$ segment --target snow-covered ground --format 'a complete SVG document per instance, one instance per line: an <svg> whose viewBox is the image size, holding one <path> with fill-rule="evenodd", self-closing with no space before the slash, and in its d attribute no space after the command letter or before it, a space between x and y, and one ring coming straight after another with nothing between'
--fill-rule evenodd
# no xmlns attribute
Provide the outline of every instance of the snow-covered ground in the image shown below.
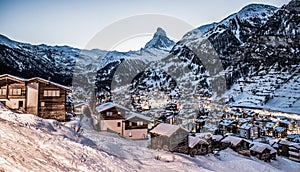
<svg viewBox="0 0 300 172"><path fill-rule="evenodd" d="M136 141L128 140L112 133L94 131L91 122L91 118L84 116L81 121L81 131L79 135L70 128L54 120L42 119L36 116L28 114L21 114L13 112L0 105L0 171L167 171L226 171L291 171L300 171L300 164L280 157L270 163L266 163L255 158L245 157L236 153L229 149L222 151L217 155L198 156L193 158L187 155L154 150L146 148L150 141L146 140ZM160 156L160 160L155 159Z"/></svg>

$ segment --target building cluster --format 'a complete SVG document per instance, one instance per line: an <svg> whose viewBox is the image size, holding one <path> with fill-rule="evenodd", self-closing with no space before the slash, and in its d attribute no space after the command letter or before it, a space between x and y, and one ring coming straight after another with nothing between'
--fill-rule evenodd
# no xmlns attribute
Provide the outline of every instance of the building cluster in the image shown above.
<svg viewBox="0 0 300 172"><path fill-rule="evenodd" d="M256 156L257 158L268 162L276 158L277 155L285 156L295 161L300 162L300 134L288 134L297 130L293 120L279 118L269 120L264 116L263 118L258 114L251 113L251 116L242 111L234 115L230 114L225 114L214 133L202 132L195 132L194 125L174 125L173 120L152 119L140 114L131 112L125 107L110 102L98 106L96 109L97 113L97 126L102 131L111 131L117 133L122 136L129 139L148 139L149 134L151 138L150 148L155 149L188 154L191 156L200 155L204 155L225 149L230 148L239 153L246 156ZM286 133L278 132L278 128L285 128ZM202 122L205 126L205 117Z"/></svg>

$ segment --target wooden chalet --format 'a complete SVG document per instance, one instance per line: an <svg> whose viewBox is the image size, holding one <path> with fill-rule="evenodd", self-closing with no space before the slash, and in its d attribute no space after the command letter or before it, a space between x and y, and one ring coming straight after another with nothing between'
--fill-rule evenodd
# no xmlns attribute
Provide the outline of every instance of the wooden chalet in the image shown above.
<svg viewBox="0 0 300 172"><path fill-rule="evenodd" d="M224 135L228 133L237 133L236 122L236 121L230 118L223 120L220 122L218 127L219 131L220 134Z"/></svg>
<svg viewBox="0 0 300 172"><path fill-rule="evenodd" d="M273 137L278 138L285 138L287 135L287 128L279 126L278 126L274 128L273 131Z"/></svg>
<svg viewBox="0 0 300 172"><path fill-rule="evenodd" d="M284 156L289 158L290 159L294 161L300 162L300 144L298 143L292 142L285 140L280 140L278 143L278 155Z"/></svg>
<svg viewBox="0 0 300 172"><path fill-rule="evenodd" d="M242 137L248 139L256 139L260 137L260 128L257 126L252 124L246 123L244 123L241 127L240 125L239 132L240 137Z"/></svg>
<svg viewBox="0 0 300 172"><path fill-rule="evenodd" d="M221 141L224 137L221 135L212 135L212 148L218 150L220 150L221 146Z"/></svg>
<svg viewBox="0 0 300 172"><path fill-rule="evenodd" d="M294 161L300 162L300 144L298 143L293 143L295 144L291 144L289 147L289 159L293 160Z"/></svg>
<svg viewBox="0 0 300 172"><path fill-rule="evenodd" d="M131 112L126 114L126 118L123 122L123 127L122 134L125 138L137 140L138 139L148 139L148 126L151 121L152 121L150 117L147 117L143 115Z"/></svg>
<svg viewBox="0 0 300 172"><path fill-rule="evenodd" d="M270 162L271 160L275 160L276 158L277 151L272 147L270 145L256 142L251 145L250 146L250 154L251 156L255 156L259 159L263 160L267 162Z"/></svg>
<svg viewBox="0 0 300 172"><path fill-rule="evenodd" d="M164 123L160 123L150 131L151 139L151 143L150 147L153 149L162 149L168 151L184 153L188 154L188 136L189 132L185 129L181 127L174 125Z"/></svg>
<svg viewBox="0 0 300 172"><path fill-rule="evenodd" d="M238 152L242 151L249 150L250 142L248 142L248 141L238 137L232 136L229 136L225 137L225 138L221 140L221 149L227 149L225 148L229 147L235 151Z"/></svg>
<svg viewBox="0 0 300 172"><path fill-rule="evenodd" d="M115 132L121 135L122 135L123 127L123 122L126 118L125 116L127 111L128 113L129 111L129 109L120 105L111 102L107 102L96 107L96 111L98 119L99 130L102 131L110 131Z"/></svg>
<svg viewBox="0 0 300 172"><path fill-rule="evenodd" d="M72 111L71 105L67 103L67 94L72 90L65 86L37 77L29 79L25 79L7 74L3 74L5 75L0 75L0 102L6 106L11 109L18 110L45 118L56 119L60 121L66 121L66 113Z"/></svg>
<svg viewBox="0 0 300 172"><path fill-rule="evenodd" d="M192 155L192 157L196 155L205 155L212 152L212 148L211 150L210 145L205 139L197 138L199 137L190 136L188 137L189 141L188 139L189 145L189 153L191 157Z"/></svg>

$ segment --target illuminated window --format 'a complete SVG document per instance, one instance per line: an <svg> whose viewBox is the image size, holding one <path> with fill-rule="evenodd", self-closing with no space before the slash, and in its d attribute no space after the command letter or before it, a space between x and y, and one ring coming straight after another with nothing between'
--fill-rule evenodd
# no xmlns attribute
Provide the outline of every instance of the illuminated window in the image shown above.
<svg viewBox="0 0 300 172"><path fill-rule="evenodd" d="M19 88L11 88L13 89L9 89L9 95L13 95L16 96L17 95L21 95L21 89Z"/></svg>
<svg viewBox="0 0 300 172"><path fill-rule="evenodd" d="M41 102L41 107L44 107L45 106L45 102Z"/></svg>
<svg viewBox="0 0 300 172"><path fill-rule="evenodd" d="M59 97L60 95L60 91L58 90L44 90L44 97Z"/></svg>
<svg viewBox="0 0 300 172"><path fill-rule="evenodd" d="M142 126L143 125L143 121L137 121L137 126Z"/></svg>

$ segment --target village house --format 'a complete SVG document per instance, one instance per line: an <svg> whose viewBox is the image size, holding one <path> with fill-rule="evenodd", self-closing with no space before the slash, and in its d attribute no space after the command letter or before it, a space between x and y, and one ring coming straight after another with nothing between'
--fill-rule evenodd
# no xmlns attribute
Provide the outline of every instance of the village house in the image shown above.
<svg viewBox="0 0 300 172"><path fill-rule="evenodd" d="M273 131L273 137L278 138L283 138L287 136L287 128L279 126L278 126L274 128Z"/></svg>
<svg viewBox="0 0 300 172"><path fill-rule="evenodd" d="M289 159L293 160L294 161L300 162L300 144L298 143L294 143L290 145L289 148Z"/></svg>
<svg viewBox="0 0 300 172"><path fill-rule="evenodd" d="M160 149L168 151L177 152L188 154L188 138L189 132L185 129L179 126L164 123L160 123L150 131L151 139L151 143L150 147L153 149Z"/></svg>
<svg viewBox="0 0 300 172"><path fill-rule="evenodd" d="M234 120L230 118L222 120L219 124L219 128L218 126L220 134L224 135L228 133L237 133L236 123L235 120Z"/></svg>
<svg viewBox="0 0 300 172"><path fill-rule="evenodd" d="M70 88L38 77L27 79L22 78L14 76L7 74L3 74L5 75L0 75L0 102L9 108L36 115L40 117L45 118L55 119L61 121L66 121L66 112L72 112L72 108L71 104L67 100L67 95L71 92Z"/></svg>
<svg viewBox="0 0 300 172"><path fill-rule="evenodd" d="M284 156L289 158L290 159L294 161L300 162L300 144L298 143L293 142L285 140L280 140L278 143L278 155Z"/></svg>
<svg viewBox="0 0 300 172"><path fill-rule="evenodd" d="M96 111L98 120L98 126L100 131L110 131L115 132L121 135L124 127L122 126L123 124L123 122L126 118L126 113L130 111L130 110L125 107L122 106L111 102L107 102L96 107Z"/></svg>
<svg viewBox="0 0 300 172"><path fill-rule="evenodd" d="M240 137L248 139L256 139L260 137L260 128L257 126L252 124L246 123L244 123L241 127L240 125L239 132Z"/></svg>
<svg viewBox="0 0 300 172"><path fill-rule="evenodd" d="M148 131L149 125L151 122L152 121L150 117L147 117L143 115L136 113L130 112L126 114L126 118L123 122L123 126L122 135L123 136L126 138L135 140L142 139L147 139L148 137Z"/></svg>
<svg viewBox="0 0 300 172"><path fill-rule="evenodd" d="M224 137L221 135L212 135L212 149L215 150L220 150L221 146L221 141Z"/></svg>
<svg viewBox="0 0 300 172"><path fill-rule="evenodd" d="M107 102L96 107L98 128L101 131L107 131L116 133L128 139L136 140L143 139L148 139L148 131L152 122L151 118L137 113L131 112L130 111L130 110L125 107L111 102Z"/></svg>
<svg viewBox="0 0 300 172"><path fill-rule="evenodd" d="M192 136L188 136L188 138L189 152L190 156L194 157L196 155L205 155L209 153L212 153L212 150L209 143L204 139L197 137Z"/></svg>
<svg viewBox="0 0 300 172"><path fill-rule="evenodd" d="M270 160L274 160L276 159L276 155L277 151L274 148L267 144L255 142L254 143L250 145L250 154L251 156L255 156L259 159L263 160L267 162L270 162Z"/></svg>
<svg viewBox="0 0 300 172"><path fill-rule="evenodd" d="M241 138L233 136L229 136L225 137L225 138L221 140L221 149L227 149L225 148L229 147L235 151L239 153L243 153L241 152L249 150L250 142Z"/></svg>

